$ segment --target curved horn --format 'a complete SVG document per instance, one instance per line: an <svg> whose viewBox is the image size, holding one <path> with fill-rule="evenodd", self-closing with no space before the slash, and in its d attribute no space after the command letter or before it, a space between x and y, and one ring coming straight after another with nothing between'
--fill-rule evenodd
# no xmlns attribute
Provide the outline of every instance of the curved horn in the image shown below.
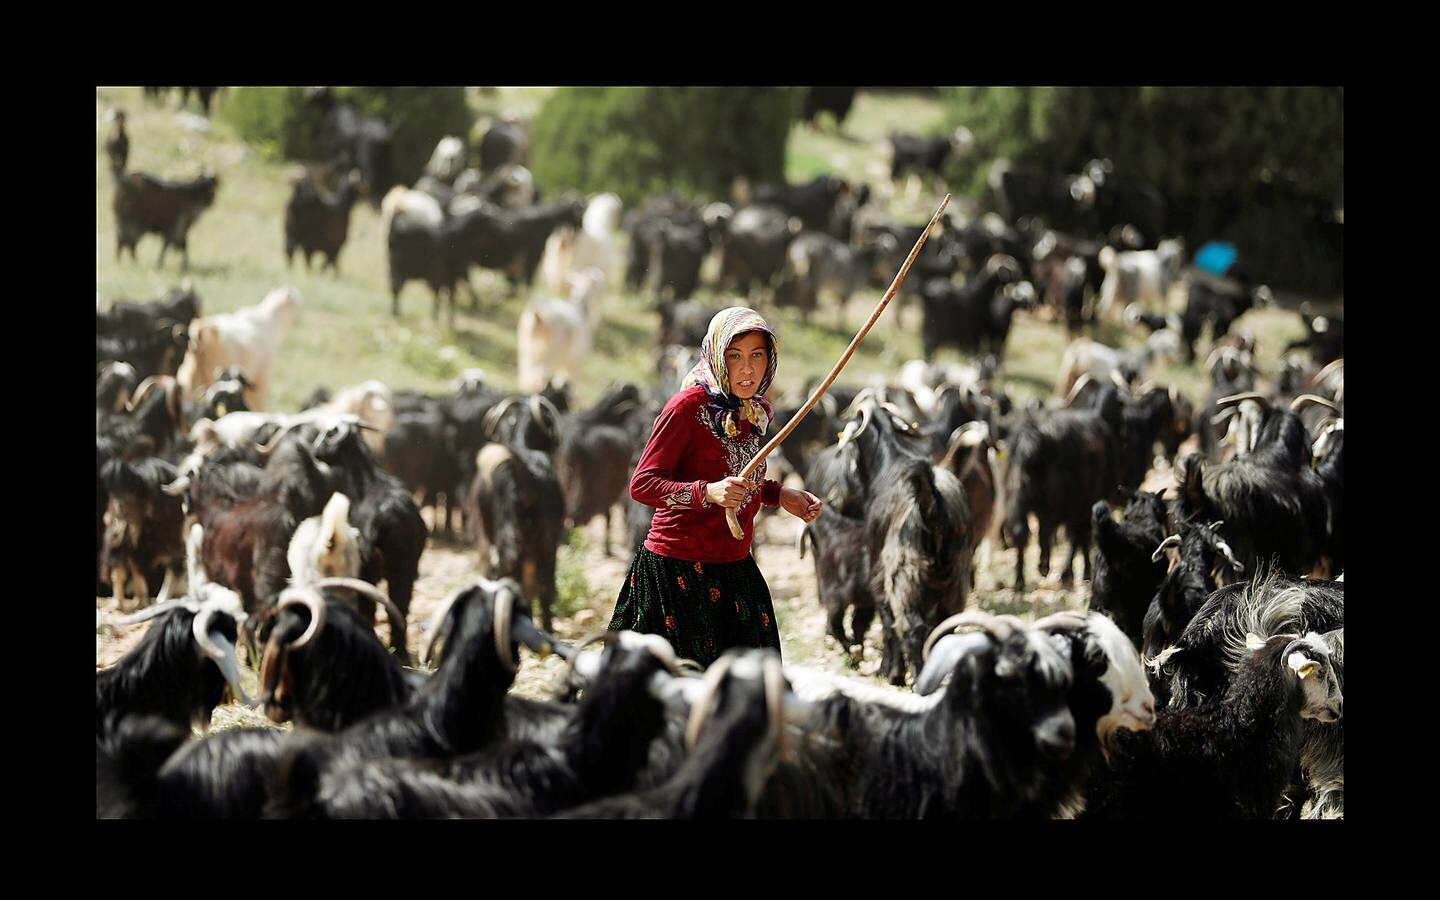
<svg viewBox="0 0 1440 900"><path fill-rule="evenodd" d="M291 586L281 592L277 609L283 609L290 606L303 606L309 610L311 617L310 622L305 631L289 646L289 650L298 650L307 645L324 626L326 613L323 599L314 588Z"/></svg>
<svg viewBox="0 0 1440 900"><path fill-rule="evenodd" d="M609 646L619 641L619 632L613 632L608 630L588 635L569 647L567 656L563 653L558 654L566 657L566 662L560 681L561 685L569 685L581 659L583 650L595 642L602 642Z"/></svg>
<svg viewBox="0 0 1440 900"><path fill-rule="evenodd" d="M275 448L284 435L295 426L302 423L296 422L284 422L266 445L255 445L256 452L263 456L267 457Z"/></svg>
<svg viewBox="0 0 1440 900"><path fill-rule="evenodd" d="M562 416L557 407L547 398L540 394L532 396L532 410L536 417L543 419L542 410L549 412L554 425L547 428L551 433L558 436Z"/></svg>
<svg viewBox="0 0 1440 900"><path fill-rule="evenodd" d="M1084 614L1069 610L1064 610L1050 615L1034 622L1030 626L1032 630L1037 629L1049 631L1059 631L1063 632L1078 631L1083 631L1088 623L1088 617Z"/></svg>
<svg viewBox="0 0 1440 900"><path fill-rule="evenodd" d="M505 397L489 410L482 421L482 433L489 439L493 439L494 429L510 407L520 402L519 397Z"/></svg>
<svg viewBox="0 0 1440 900"><path fill-rule="evenodd" d="M461 587L452 592L440 605L438 610L431 619L433 623L421 645L420 661L422 666L427 665L434 645L443 629L444 624L453 607L463 594L480 586L478 579L470 584Z"/></svg>
<svg viewBox="0 0 1440 900"><path fill-rule="evenodd" d="M203 653L215 662L235 695L241 703L247 706L254 705L241 684L238 667L235 657L235 646L217 630L211 632L209 624L214 615L222 611L217 605L204 605L196 614L192 622L192 632Z"/></svg>
<svg viewBox="0 0 1440 900"><path fill-rule="evenodd" d="M852 433L849 423L841 434L837 445L842 445L853 440L866 430L873 414L873 406L868 403L860 406L858 411L860 418L860 425Z"/></svg>
<svg viewBox="0 0 1440 900"><path fill-rule="evenodd" d="M1343 370L1344 362L1343 356L1324 366L1316 375L1313 383L1318 384L1324 381L1331 375L1338 371Z"/></svg>
<svg viewBox="0 0 1440 900"><path fill-rule="evenodd" d="M896 404L887 401L880 404L880 407L891 413L896 425L900 426L902 431L911 432L918 431L919 427L918 423L910 422L905 415L903 411Z"/></svg>
<svg viewBox="0 0 1440 900"><path fill-rule="evenodd" d="M938 639L916 678L913 691L919 695L928 695L938 689L945 676L953 672L961 659L969 653L987 645L992 641L992 636L986 631L958 634L946 634Z"/></svg>
<svg viewBox="0 0 1440 900"><path fill-rule="evenodd" d="M355 578L332 576L316 580L312 586L317 590L329 587L337 587L351 590L369 597L385 607L389 624L392 631L399 630L398 644L404 647L407 624L405 615L390 597L371 583Z"/></svg>
<svg viewBox="0 0 1440 900"><path fill-rule="evenodd" d="M1118 369L1112 369L1110 373L1110 380L1118 389L1127 394L1129 393L1129 384L1120 373Z"/></svg>
<svg viewBox="0 0 1440 900"><path fill-rule="evenodd" d="M967 625L975 625L984 629L999 641L1003 641L1013 633L1013 627L1011 622L977 609L972 609L955 614L944 620L931 631L922 650L922 660L928 656L929 651L941 637L954 632Z"/></svg>
<svg viewBox="0 0 1440 900"><path fill-rule="evenodd" d="M1158 563L1165 551L1173 547L1177 547L1181 542L1181 536L1176 534L1168 536L1160 543L1152 554L1151 559L1151 563Z"/></svg>
<svg viewBox="0 0 1440 900"><path fill-rule="evenodd" d="M1211 418L1211 425L1217 425L1222 424L1237 414L1237 408L1232 407L1224 410Z"/></svg>
<svg viewBox="0 0 1440 900"><path fill-rule="evenodd" d="M152 388L155 388L163 376L156 376L152 375L145 378L136 388L132 394L125 408L126 413L133 413L138 406L150 392Z"/></svg>
<svg viewBox="0 0 1440 900"><path fill-rule="evenodd" d="M705 674L702 694L692 707L686 726L684 738L687 751L693 751L698 739L700 729L714 707L719 686L732 664L734 656L724 656L711 665Z"/></svg>
<svg viewBox="0 0 1440 900"><path fill-rule="evenodd" d="M1233 394L1217 399L1216 404L1216 408L1221 408L1247 400L1254 400L1263 406L1268 408L1269 402L1265 396L1257 392L1252 391Z"/></svg>
<svg viewBox="0 0 1440 900"><path fill-rule="evenodd" d="M108 621L111 626L128 626L140 623L156 617L175 608L188 608L193 610L192 606L182 601L173 601L171 602L154 604L138 612Z"/></svg>
<svg viewBox="0 0 1440 900"><path fill-rule="evenodd" d="M1082 374L1075 382L1070 390L1067 394L1065 401L1068 407L1073 402L1083 388L1094 380L1088 372Z"/></svg>
<svg viewBox="0 0 1440 900"><path fill-rule="evenodd" d="M1342 412L1336 404L1326 398L1311 394L1302 394L1294 399L1289 406L1290 412L1298 412L1299 409L1308 404L1318 404L1338 414Z"/></svg>
<svg viewBox="0 0 1440 900"><path fill-rule="evenodd" d="M515 591L506 586L494 591L494 637L497 655L502 666L512 674L518 673L518 661L514 658L511 648L511 630L514 608Z"/></svg>
<svg viewBox="0 0 1440 900"><path fill-rule="evenodd" d="M1236 559L1230 546L1224 540L1216 540L1216 549L1224 556L1230 566L1238 573L1244 573L1245 567Z"/></svg>

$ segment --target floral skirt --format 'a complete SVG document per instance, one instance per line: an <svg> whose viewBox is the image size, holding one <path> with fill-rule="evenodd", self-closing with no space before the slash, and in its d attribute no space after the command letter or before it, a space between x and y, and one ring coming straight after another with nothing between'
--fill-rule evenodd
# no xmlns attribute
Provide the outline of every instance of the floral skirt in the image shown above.
<svg viewBox="0 0 1440 900"><path fill-rule="evenodd" d="M769 589L752 556L731 563L705 563L673 559L656 554L641 545L637 549L619 596L608 630L627 630L664 636L680 655L707 667L725 651L734 647L768 647L780 652L778 629Z"/></svg>

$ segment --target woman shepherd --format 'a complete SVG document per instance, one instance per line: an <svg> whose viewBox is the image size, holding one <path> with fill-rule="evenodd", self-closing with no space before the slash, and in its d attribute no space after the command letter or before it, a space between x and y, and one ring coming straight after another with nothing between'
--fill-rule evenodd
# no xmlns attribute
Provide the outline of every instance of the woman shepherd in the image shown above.
<svg viewBox="0 0 1440 900"><path fill-rule="evenodd" d="M657 509L644 544L637 549L608 628L658 634L670 641L679 655L706 666L731 647L781 647L769 589L750 552L755 514L761 504L779 507L809 523L821 514L822 503L815 495L763 479L767 465L761 464L750 483L737 476L759 450L774 412L764 396L777 370L778 343L773 332L759 314L743 306L724 309L711 320L698 363L660 414L630 483L631 497ZM736 508L745 539L736 541L726 523L725 508Z"/></svg>

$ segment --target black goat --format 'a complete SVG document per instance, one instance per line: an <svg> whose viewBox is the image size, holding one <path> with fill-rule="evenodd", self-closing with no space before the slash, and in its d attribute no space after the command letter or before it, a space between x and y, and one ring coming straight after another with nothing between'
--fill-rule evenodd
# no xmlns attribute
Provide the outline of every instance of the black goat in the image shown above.
<svg viewBox="0 0 1440 900"><path fill-rule="evenodd" d="M528 602L539 598L543 629L552 628L556 558L564 528L565 500L548 451L553 449L555 423L546 423L538 396L529 403L498 406L490 412L497 442L485 445L476 456L476 473L465 501L471 539L476 543L482 565L492 577L517 579ZM496 429L513 407L522 411L508 428Z"/></svg>
<svg viewBox="0 0 1440 900"><path fill-rule="evenodd" d="M267 717L276 723L289 721L325 732L339 732L375 712L405 704L424 680L406 673L397 657L388 652L349 598L340 598L334 588L326 588L324 595L301 589L283 592L277 605L265 611L255 632L263 648L259 677L260 703Z"/></svg>
<svg viewBox="0 0 1440 900"><path fill-rule="evenodd" d="M659 818L678 819L735 818L751 816L757 800L785 748L782 702L787 686L777 655L770 651L750 651L746 654L726 653L706 674L711 696L697 699L687 732L698 737L691 751L669 780L649 790L607 798L566 810L559 818L603 819ZM760 677L741 676L735 663L742 659L759 664ZM694 722L713 708L713 716L700 723Z"/></svg>
<svg viewBox="0 0 1440 900"><path fill-rule="evenodd" d="M123 178L128 158L129 148L129 138L125 128L126 116L123 110L113 110L110 116L112 123L110 131L106 138L105 149L110 162L111 172L117 181Z"/></svg>
<svg viewBox="0 0 1440 900"><path fill-rule="evenodd" d="M116 220L117 234L116 260L127 247L135 260L135 249L139 239L147 233L158 234L163 240L158 262L163 265L166 250L173 245L182 252L182 269L188 269L187 233L201 213L213 203L218 183L217 176L204 175L191 182L170 182L137 172L118 180L112 206Z"/></svg>
<svg viewBox="0 0 1440 900"><path fill-rule="evenodd" d="M107 576L117 605L122 605L132 593L144 603L151 595L152 585L158 582L158 590L167 597L174 578L184 575L185 550L181 533L184 516L179 499L167 495L161 488L175 479L175 467L163 459L152 457L141 459L132 464L120 458L110 458L100 462L97 480L103 482L108 502L109 523L105 527L100 569L102 577Z"/></svg>
<svg viewBox="0 0 1440 900"><path fill-rule="evenodd" d="M520 741L498 743L450 760L369 760L327 772L318 791L319 806L327 818L488 818L544 815L630 788L647 757L648 745L664 724L660 702L649 695L649 683L660 669L663 661L647 650L627 651L615 641L601 670L552 742Z"/></svg>
<svg viewBox="0 0 1440 900"><path fill-rule="evenodd" d="M951 471L934 466L928 458L914 452L901 441L899 433L914 435L916 428L896 415L893 407L868 398L858 403L859 419L846 426L846 441L858 441L857 449L867 472L874 473L873 487L865 513L871 569L870 589L878 604L883 628L883 670L893 684L904 684L907 670L919 672L925 638L940 620L963 609L969 589L970 560L975 540L963 487Z"/></svg>
<svg viewBox="0 0 1440 900"><path fill-rule="evenodd" d="M96 336L143 338L162 328L178 324L188 329L189 322L200 315L200 305L198 297L187 278L179 287L168 291L155 301L144 303L116 300L104 312L96 310Z"/></svg>
<svg viewBox="0 0 1440 900"><path fill-rule="evenodd" d="M126 362L135 369L137 377L142 379L158 375L176 375L189 347L188 329L177 322L157 326L154 331L137 336L114 335L108 336L96 333L96 364L108 362Z"/></svg>
<svg viewBox="0 0 1440 900"><path fill-rule="evenodd" d="M862 649L864 638L876 614L876 602L871 590L868 536L864 519L848 517L836 510L828 510L827 514L803 527L799 540L799 553L803 560L805 543L809 541L814 548L815 571L818 597L826 615L828 633L844 648L853 654ZM846 631L844 623L846 609L852 609L850 631Z"/></svg>
<svg viewBox="0 0 1440 900"><path fill-rule="evenodd" d="M1160 580L1141 623L1141 649L1147 659L1152 659L1179 637L1212 593L1219 587L1236 580L1245 570L1219 532L1224 523L1217 522L1207 525L1184 524L1179 534L1170 536L1157 546L1150 560L1158 564L1169 549L1178 546L1167 571Z"/></svg>
<svg viewBox="0 0 1440 900"><path fill-rule="evenodd" d="M458 427L450 414L448 399L425 398L424 405L401 409L397 400L395 422L385 434L384 467L410 490L421 494L420 507L430 506L432 510L431 534L443 531L448 538L452 532L452 512L460 506L460 487L463 475L456 446Z"/></svg>
<svg viewBox="0 0 1440 900"><path fill-rule="evenodd" d="M1106 768L1097 770L1086 790L1086 817L1206 820L1272 818L1295 769L1309 719L1332 723L1341 717L1343 698L1324 642L1314 633L1304 636L1278 634L1255 644L1240 664L1234 680L1216 702L1197 708L1163 708L1149 733L1121 736Z"/></svg>
<svg viewBox="0 0 1440 900"><path fill-rule="evenodd" d="M1216 344L1229 333L1232 323L1251 308L1269 306L1273 301L1273 295L1266 286L1251 287L1233 279L1213 276L1193 269L1189 274L1186 306L1181 315L1182 348L1187 362L1195 359L1195 345L1207 323L1211 326L1211 344Z"/></svg>
<svg viewBox="0 0 1440 900"><path fill-rule="evenodd" d="M992 256L983 270L958 289L947 280L930 279L924 282L921 291L923 308L922 345L926 359L932 358L940 345L953 345L963 352L973 354L993 353L998 359L1003 359L1004 349L1014 311L1017 307L1034 305L1034 290L1027 285L1015 259L1005 256Z"/></svg>
<svg viewBox="0 0 1440 900"><path fill-rule="evenodd" d="M360 434L360 424L354 416L341 416L324 430L316 440L315 458L330 465L343 493L351 498L350 522L359 530L363 550L360 578L377 586L383 578L389 596L398 608L402 618L407 615L427 536L427 529L411 494L401 482L383 469ZM403 629L391 628L390 644L403 659L409 658L403 640ZM363 615L373 616L373 603L362 598L360 608Z"/></svg>
<svg viewBox="0 0 1440 900"><path fill-rule="evenodd" d="M1093 503L1110 496L1117 486L1116 472L1122 407L1114 385L1104 385L1094 409L1080 410L1059 409L1026 418L1011 436L1011 452L1004 479L1008 506L1002 534L1017 552L1015 590L1024 591L1024 551L1029 539L1028 514L1033 512L1038 519L1039 571L1043 577L1049 574L1051 549L1057 527L1064 525L1071 550L1061 573L1061 583L1070 584L1077 555L1082 559L1085 580L1091 580L1090 547Z"/></svg>
<svg viewBox="0 0 1440 900"><path fill-rule="evenodd" d="M284 226L286 264L288 268L295 253L300 252L308 271L313 254L322 254L332 273L338 272L337 265L338 255L346 241L351 210L360 193L361 176L358 170L353 170L342 183L338 193L333 195L320 189L307 178L297 180L286 208Z"/></svg>
<svg viewBox="0 0 1440 900"><path fill-rule="evenodd" d="M610 557L610 525L612 508L628 496L628 486L634 458L639 449L630 427L632 413L639 409L640 398L638 387L626 383L612 389L591 409L573 414L562 421L559 446L555 458L555 470L565 501L566 516L575 527L582 527L597 515L604 517L603 553Z"/></svg>
<svg viewBox="0 0 1440 900"><path fill-rule="evenodd" d="M506 733L504 698L516 674L517 639L538 651L551 645L533 626L516 583L508 579L500 582L480 580L452 594L441 606L435 627L422 646L422 662L438 640L446 647L439 669L404 705L375 713L335 735L306 734L282 760L270 813L285 816L311 816L323 814L322 781L328 771L341 769L361 761L400 757L443 759L472 752L502 739Z"/></svg>
<svg viewBox="0 0 1440 900"><path fill-rule="evenodd" d="M788 247L801 229L800 221L777 206L766 205L746 207L737 211L727 224L722 241L722 258L720 284L745 294L769 288L772 282L785 266Z"/></svg>
<svg viewBox="0 0 1440 900"><path fill-rule="evenodd" d="M178 728L207 727L214 707L222 701L227 686L244 704L250 702L242 687L235 657L236 623L233 617L241 612L219 599L203 603L179 602L157 606L115 624L131 624L158 616L142 640L111 668L96 672L97 699L96 718L97 741L103 738L128 716L153 715Z"/></svg>
<svg viewBox="0 0 1440 900"><path fill-rule="evenodd" d="M986 616L984 633L940 637L916 684L917 692L934 692L945 675L950 677L938 699L918 711L876 702L864 702L839 691L817 702L810 739L797 743L797 761L780 765L760 800L758 814L791 817L1002 819L1028 814L1046 790L1039 769L1070 754L1076 745L1075 720L1066 702L1073 682L1072 667L1047 636Z"/></svg>
<svg viewBox="0 0 1440 900"><path fill-rule="evenodd" d="M1259 562L1275 558L1283 570L1295 575L1308 574L1318 567L1329 569L1325 553L1327 531L1325 485L1312 467L1312 445L1302 421L1292 412L1267 410L1258 394L1233 398L1239 405L1240 457L1214 467L1189 456L1180 464L1178 513L1183 520L1209 522L1224 521L1237 560L1252 572Z"/></svg>
<svg viewBox="0 0 1440 900"><path fill-rule="evenodd" d="M1105 500L1097 501L1092 508L1092 523L1096 549L1089 609L1105 612L1138 649L1142 643L1142 621L1165 575L1165 567L1154 555L1167 533L1167 513L1161 493L1132 492L1123 512L1123 521L1118 523L1112 518L1110 505Z"/></svg>

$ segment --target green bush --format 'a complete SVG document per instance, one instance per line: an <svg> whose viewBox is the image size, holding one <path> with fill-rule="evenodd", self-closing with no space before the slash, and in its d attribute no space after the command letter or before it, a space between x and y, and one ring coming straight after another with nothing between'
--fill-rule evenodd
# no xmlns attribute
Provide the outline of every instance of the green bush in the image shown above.
<svg viewBox="0 0 1440 900"><path fill-rule="evenodd" d="M349 87L336 89L336 98L353 104L362 114L382 119L395 130L392 158L401 179L411 184L418 177L438 141L449 133L466 139L474 118L466 102L463 87ZM241 137L263 148L274 148L286 159L316 159L321 119L306 107L304 88L236 88L227 99L223 114Z"/></svg>
<svg viewBox="0 0 1440 900"><path fill-rule="evenodd" d="M1023 88L953 88L943 93L950 110L948 126L965 125L975 137L974 152L951 162L947 175L958 188L978 198L989 196L985 181L990 162L1000 156L1055 172L1077 172L1089 158L1109 157L1118 173L1154 183L1166 200L1168 231L1187 235L1193 248L1210 239L1234 240L1258 280L1302 290L1339 292L1342 288L1341 258L1329 251L1319 234L1328 226L1316 222L1333 207L1343 206L1344 97L1342 88L1027 87Z"/></svg>
<svg viewBox="0 0 1440 900"><path fill-rule="evenodd" d="M639 203L645 196L667 190L705 199L728 197L733 179L742 175L753 181L783 181L786 140L799 107L800 89L751 87L582 88L559 90L549 97L534 120L530 159L536 180L548 190L612 191L628 205Z"/></svg>

